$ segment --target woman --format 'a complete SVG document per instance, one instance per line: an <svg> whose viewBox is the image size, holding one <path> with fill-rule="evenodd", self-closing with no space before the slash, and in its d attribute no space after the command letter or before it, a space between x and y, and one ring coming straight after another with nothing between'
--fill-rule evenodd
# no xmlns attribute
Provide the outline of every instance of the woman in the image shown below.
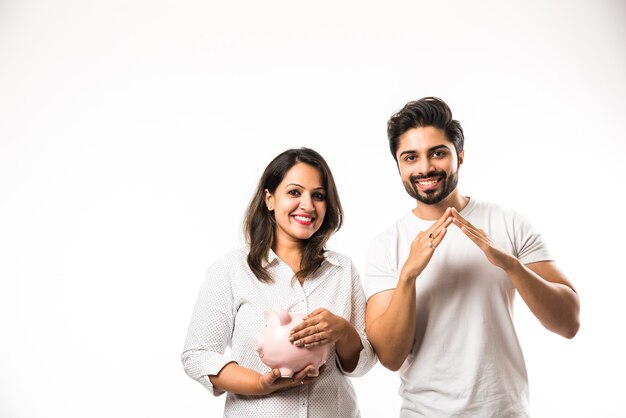
<svg viewBox="0 0 626 418"><path fill-rule="evenodd" d="M375 363L376 358L364 332L365 297L357 271L347 257L325 249L328 238L341 227L343 213L332 174L325 161L317 152L306 148L288 150L277 156L265 169L245 216L244 229L249 248L232 251L210 267L190 324L182 359L187 374L202 384L216 396L227 392L224 417L268 416L351 417L359 415L355 394L348 377L364 375ZM291 342L299 346L331 345L331 353L325 367L317 377L306 376L312 369L308 367L294 374L293 378L281 378L278 369L271 370L262 363L253 346L252 339L264 326L263 311L272 308L308 313L304 321L292 330ZM224 354L228 346L231 350L230 356Z"/></svg>

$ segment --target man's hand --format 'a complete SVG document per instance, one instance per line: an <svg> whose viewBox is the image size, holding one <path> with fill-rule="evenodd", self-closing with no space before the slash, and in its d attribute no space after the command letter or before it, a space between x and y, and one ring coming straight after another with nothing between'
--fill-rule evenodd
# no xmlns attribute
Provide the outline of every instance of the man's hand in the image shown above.
<svg viewBox="0 0 626 418"><path fill-rule="evenodd" d="M443 239L447 231L447 227L453 222L452 213L453 208L448 208L440 218L424 231L420 231L411 244L410 252L402 268L401 278L406 277L410 279L415 279L423 270L428 264L432 257L435 250Z"/></svg>
<svg viewBox="0 0 626 418"><path fill-rule="evenodd" d="M515 266L517 259L512 255L495 246L494 243L484 230L479 229L462 217L456 209L452 209L452 220L454 224L460 228L462 232L474 242L483 252L486 256L489 262L496 266L508 271Z"/></svg>
<svg viewBox="0 0 626 418"><path fill-rule="evenodd" d="M542 261L524 265L514 256L496 247L488 235L463 218L457 211L453 210L452 214L454 223L481 249L492 264L503 269L522 298L533 313L546 328L566 338L573 338L578 331L580 324L579 320L580 302L577 294L573 286L565 276L556 266L554 262L548 261Z"/></svg>

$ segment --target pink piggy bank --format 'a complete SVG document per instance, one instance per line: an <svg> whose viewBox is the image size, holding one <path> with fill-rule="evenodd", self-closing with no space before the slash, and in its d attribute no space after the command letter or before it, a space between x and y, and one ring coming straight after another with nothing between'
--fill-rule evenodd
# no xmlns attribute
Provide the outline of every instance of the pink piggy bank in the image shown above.
<svg viewBox="0 0 626 418"><path fill-rule="evenodd" d="M265 310L264 317L266 324L265 328L254 338L253 342L255 349L259 354L261 361L272 369L278 368L282 377L291 378L295 372L299 371L310 365L315 368L308 373L309 376L318 376L320 367L326 363L330 352L330 344L319 345L311 348L298 347L289 341L289 333L292 328L301 323L305 315L300 313L292 313L282 310Z"/></svg>

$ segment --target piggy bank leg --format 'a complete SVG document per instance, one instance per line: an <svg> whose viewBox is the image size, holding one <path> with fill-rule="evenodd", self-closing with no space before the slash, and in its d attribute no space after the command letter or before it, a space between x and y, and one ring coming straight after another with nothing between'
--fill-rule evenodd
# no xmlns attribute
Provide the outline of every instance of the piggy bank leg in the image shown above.
<svg viewBox="0 0 626 418"><path fill-rule="evenodd" d="M294 373L292 369L286 368L279 368L280 373L282 378L292 378Z"/></svg>
<svg viewBox="0 0 626 418"><path fill-rule="evenodd" d="M307 376L311 377L315 377L319 376L319 368L314 368L316 369L310 370L307 374Z"/></svg>

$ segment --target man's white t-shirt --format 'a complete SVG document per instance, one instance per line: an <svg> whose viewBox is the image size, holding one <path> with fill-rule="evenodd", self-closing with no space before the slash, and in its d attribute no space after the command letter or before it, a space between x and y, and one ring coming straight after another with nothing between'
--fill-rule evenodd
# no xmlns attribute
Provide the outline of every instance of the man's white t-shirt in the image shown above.
<svg viewBox="0 0 626 418"><path fill-rule="evenodd" d="M399 392L403 399L401 417L525 417L529 415L527 374L524 359L513 324L513 303L515 290L504 271L492 265L481 250L457 226L451 225L428 265L416 280L417 308L416 335L412 350L400 369L401 384ZM485 231L498 247L516 256L523 264L553 260L542 238L525 219L515 212L490 203L471 199L460 214L475 226ZM409 253L411 243L420 231L426 230L434 222L421 220L411 212L373 240L367 258L365 272L365 290L368 298L379 292L395 288L402 267Z"/></svg>

